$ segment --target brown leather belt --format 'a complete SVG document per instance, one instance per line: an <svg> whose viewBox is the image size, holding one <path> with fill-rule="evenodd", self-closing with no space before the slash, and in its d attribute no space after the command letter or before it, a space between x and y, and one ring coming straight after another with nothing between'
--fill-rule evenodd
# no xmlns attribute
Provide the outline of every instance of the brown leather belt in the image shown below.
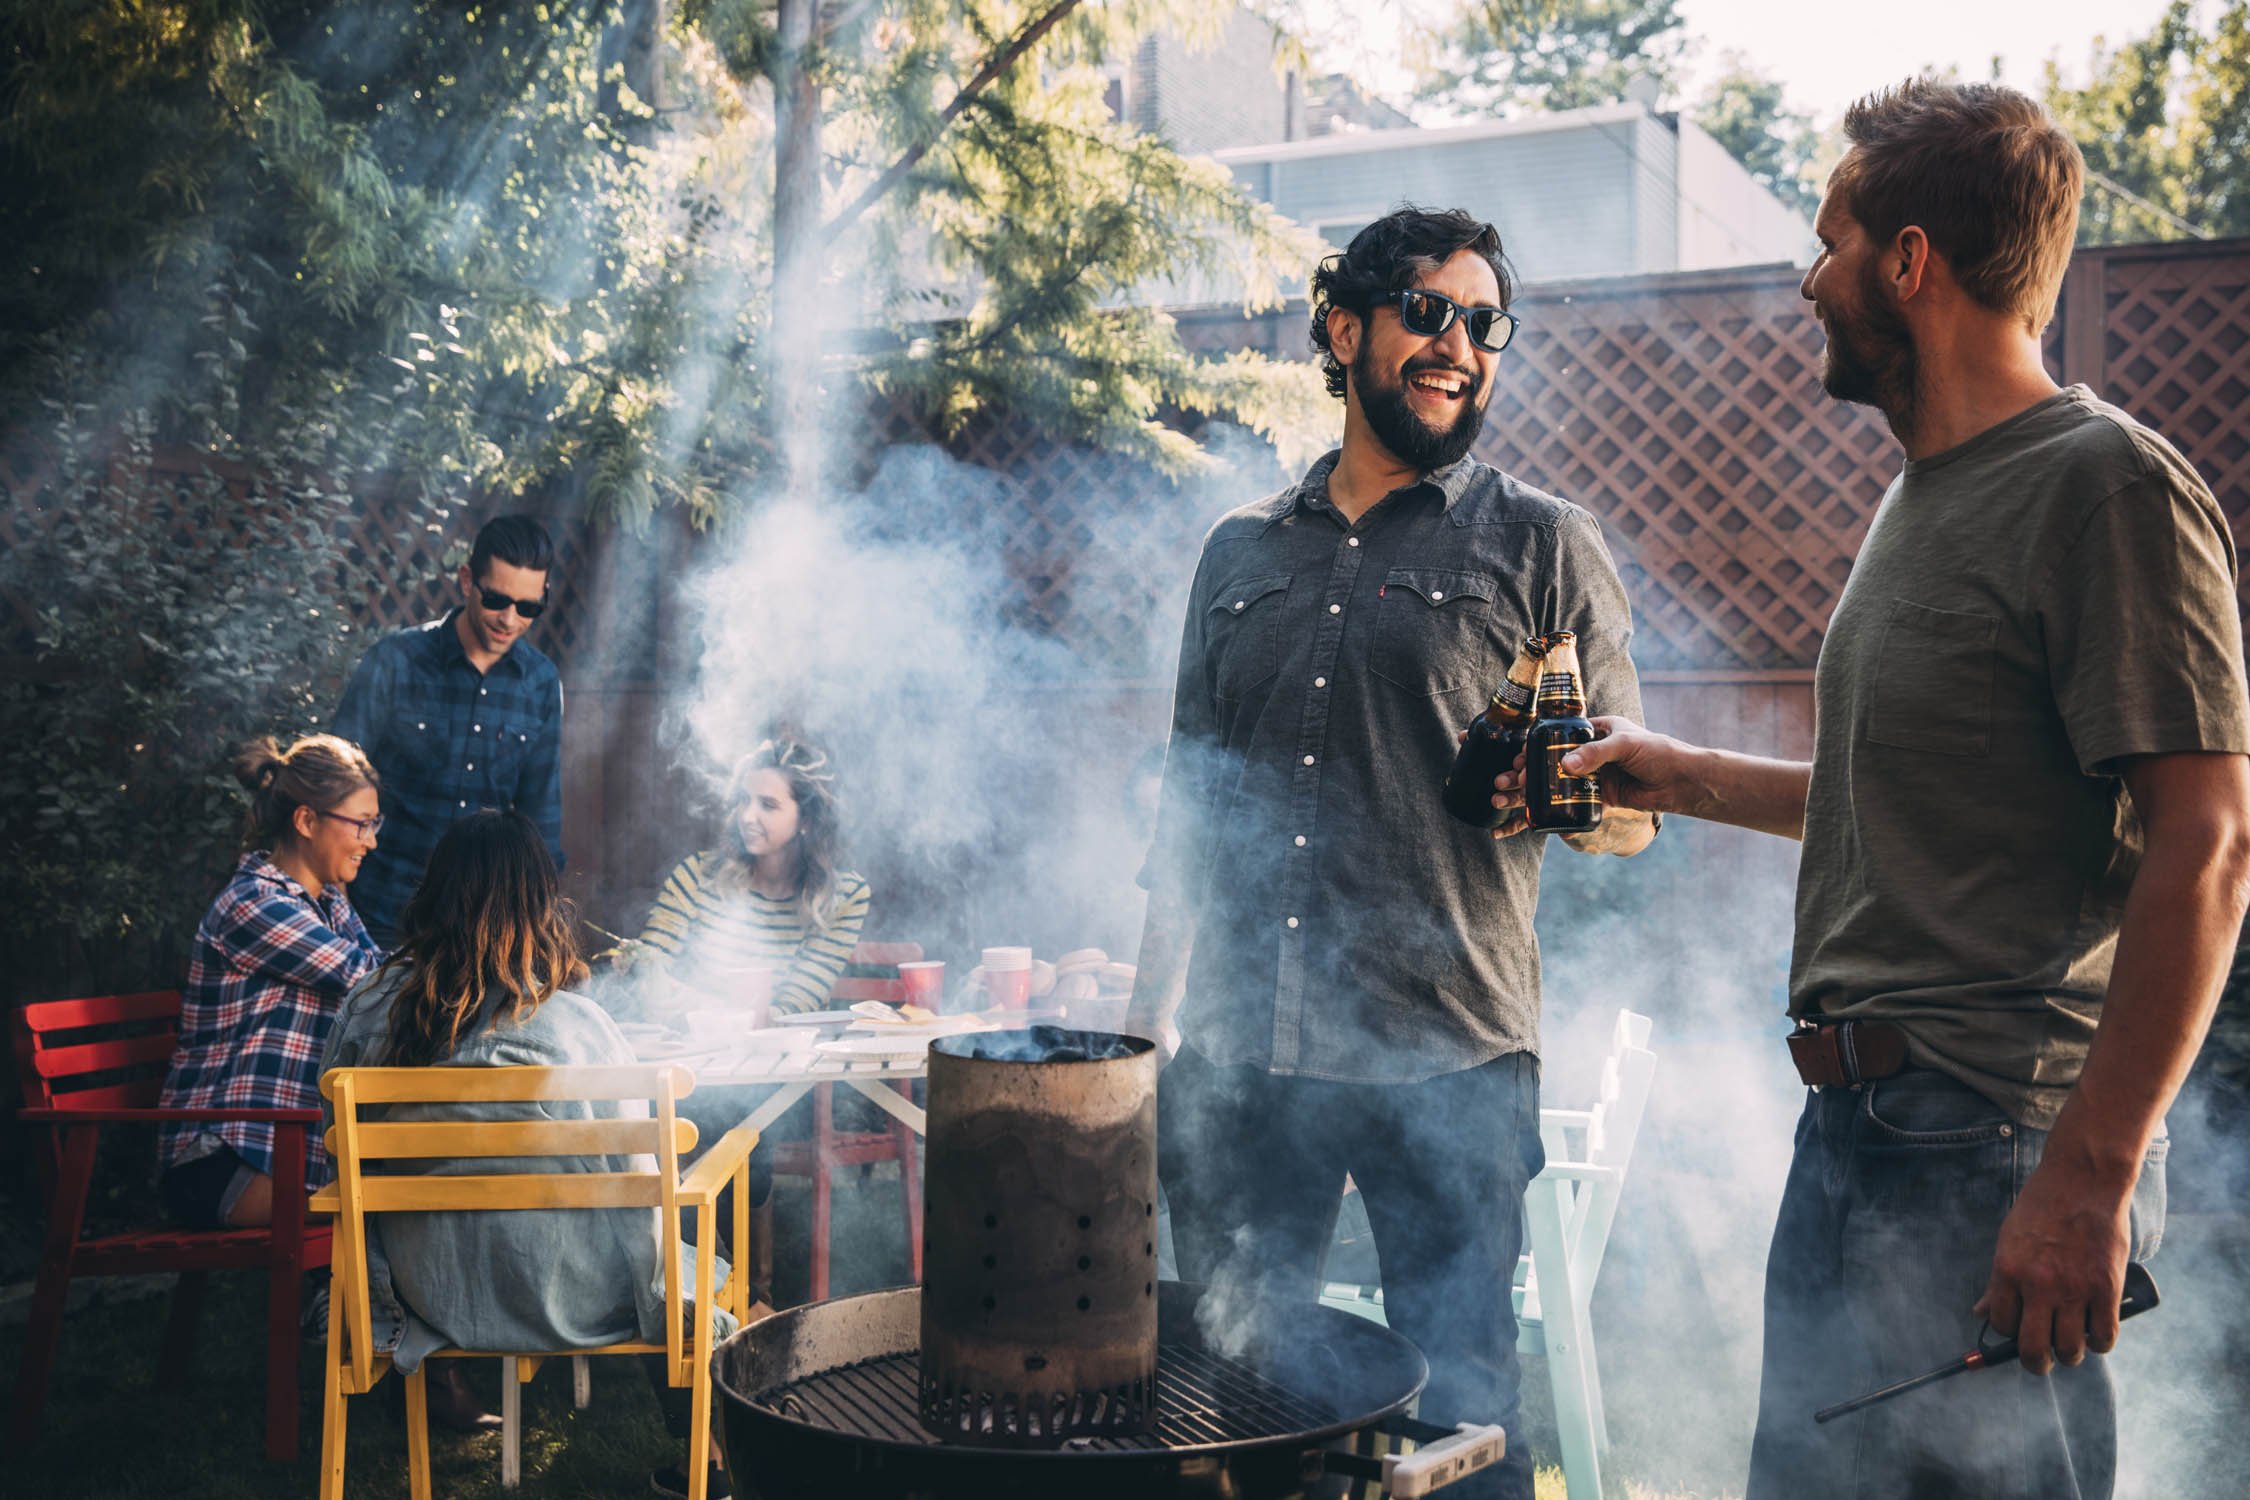
<svg viewBox="0 0 2250 1500"><path fill-rule="evenodd" d="M1810 1087L1851 1086L1895 1076L1907 1066L1908 1053L1905 1033L1894 1024L1878 1021L1844 1021L1824 1024L1803 1021L1787 1039L1791 1057L1803 1082Z"/></svg>

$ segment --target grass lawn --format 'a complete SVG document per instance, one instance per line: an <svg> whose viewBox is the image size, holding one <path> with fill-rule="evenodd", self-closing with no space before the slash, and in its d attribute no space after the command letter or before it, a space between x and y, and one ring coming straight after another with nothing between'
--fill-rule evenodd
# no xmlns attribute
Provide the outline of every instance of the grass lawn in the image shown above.
<svg viewBox="0 0 2250 1500"><path fill-rule="evenodd" d="M301 1386L301 1454L295 1465L272 1465L263 1458L263 1302L259 1277L215 1275L203 1314L202 1339L185 1392L156 1390L155 1347L166 1305L159 1297L99 1299L69 1317L40 1440L7 1458L7 1492L50 1500L161 1495L171 1500L299 1500L314 1493L320 1434L319 1346L306 1344ZM433 1482L437 1495L485 1500L647 1495L649 1471L683 1457L666 1438L652 1392L633 1360L593 1361L593 1402L584 1413L572 1408L568 1362L550 1362L525 1392L524 1485L513 1493L501 1489L499 1436L432 1433ZM836 1198L835 1243L873 1248L835 1263L833 1291L840 1295L904 1280L895 1180L855 1184L842 1173ZM351 1400L346 1485L351 1496L380 1500L407 1496L403 1411L395 1375L370 1395ZM778 1206L782 1297L802 1299L801 1266L809 1199L802 1182L782 1182ZM21 1326L0 1331L0 1370L11 1387L23 1340ZM1559 1468L1541 1472L1537 1500L1566 1500ZM1656 1492L1627 1483L1628 1500L1706 1500L1687 1492ZM471 1378L497 1410L497 1374L482 1364ZM1534 1452L1548 1456L1533 1411L1526 1413ZM1544 1385L1544 1370L1527 1367L1527 1396Z"/></svg>

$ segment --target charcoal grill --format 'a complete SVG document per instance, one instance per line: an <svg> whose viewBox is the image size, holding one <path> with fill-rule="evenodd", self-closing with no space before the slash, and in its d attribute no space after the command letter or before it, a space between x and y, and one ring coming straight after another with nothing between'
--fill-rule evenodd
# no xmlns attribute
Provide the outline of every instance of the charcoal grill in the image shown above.
<svg viewBox="0 0 2250 1500"><path fill-rule="evenodd" d="M1406 1415L1427 1379L1427 1363L1410 1342L1380 1325L1319 1305L1292 1306L1283 1316L1243 1318L1207 1334L1197 1314L1208 1298L1202 1287L1166 1282L1158 1286L1159 1353L1154 1427L1147 1431L1079 1437L1053 1449L975 1446L928 1432L920 1418L921 1289L901 1288L806 1305L745 1327L718 1347L713 1366L736 1483L757 1500L1054 1500L1144 1500L1167 1496L1270 1500L1303 1495L1327 1473L1375 1481L1403 1500L1499 1461L1505 1442L1498 1428L1437 1429ZM1363 1438L1379 1432L1424 1443L1413 1455L1376 1457L1357 1451Z"/></svg>

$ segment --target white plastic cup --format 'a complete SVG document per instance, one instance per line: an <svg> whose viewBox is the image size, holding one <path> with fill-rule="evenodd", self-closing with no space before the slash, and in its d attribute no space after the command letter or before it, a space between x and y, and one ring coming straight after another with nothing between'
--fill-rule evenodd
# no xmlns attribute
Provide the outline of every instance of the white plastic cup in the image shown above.
<svg viewBox="0 0 2250 1500"><path fill-rule="evenodd" d="M981 967L988 996L995 1009L1024 1010L1028 1005L1032 976L1032 950L1028 947L991 947L983 949Z"/></svg>

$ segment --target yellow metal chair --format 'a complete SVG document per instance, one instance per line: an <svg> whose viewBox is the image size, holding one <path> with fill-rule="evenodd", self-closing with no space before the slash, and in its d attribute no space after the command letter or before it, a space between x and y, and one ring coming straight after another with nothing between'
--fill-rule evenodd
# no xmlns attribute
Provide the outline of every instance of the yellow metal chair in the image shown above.
<svg viewBox="0 0 2250 1500"><path fill-rule="evenodd" d="M529 1380L543 1358L605 1354L662 1354L672 1386L691 1390L691 1439L686 1464L692 1500L705 1500L711 1408L712 1324L701 1310L688 1327L676 1267L681 1263L682 1209L695 1213L695 1286L714 1286L717 1198L731 1179L734 1243L747 1242L747 1160L758 1133L745 1126L729 1131L683 1175L679 1163L697 1142L695 1126L677 1114L677 1101L693 1089L692 1075L677 1067L462 1067L337 1069L321 1080L336 1122L327 1137L337 1176L310 1204L335 1218L324 1398L320 1493L323 1500L342 1500L348 1396L368 1392L390 1368L389 1356L373 1350L366 1246L368 1215L386 1212L649 1208L660 1209L665 1276L665 1339L662 1343L627 1341L585 1350L442 1350L431 1357L502 1357L509 1385ZM383 1122L381 1107L542 1101L647 1101L648 1118ZM425 1369L405 1376L411 1493L416 1500L431 1496ZM393 1174L369 1168L382 1161L526 1157L527 1171L490 1175ZM531 1158L587 1155L652 1155L656 1170L613 1173L539 1171ZM733 1274L712 1296L741 1320L747 1316L747 1277Z"/></svg>

